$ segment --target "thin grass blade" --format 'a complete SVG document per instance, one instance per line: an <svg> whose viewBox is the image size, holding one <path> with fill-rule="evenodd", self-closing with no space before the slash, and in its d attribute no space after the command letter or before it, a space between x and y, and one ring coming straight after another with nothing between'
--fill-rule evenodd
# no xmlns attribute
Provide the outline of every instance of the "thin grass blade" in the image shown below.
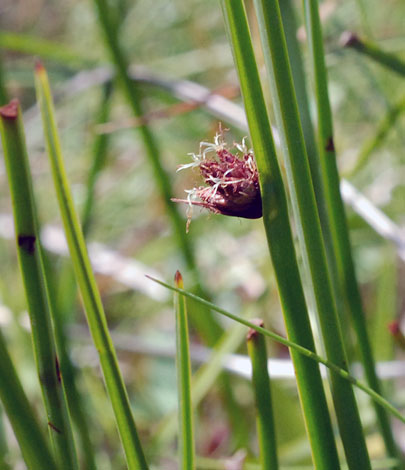
<svg viewBox="0 0 405 470"><path fill-rule="evenodd" d="M190 237L186 234L184 222L180 216L177 206L170 200L173 196L170 179L161 162L160 150L149 127L144 123L137 128L141 136L147 156L153 169L156 183L166 207L166 211L170 218L175 236L196 287L196 292L203 294ZM137 84L131 80L128 74L129 62L124 52L120 46L117 34L117 26L114 22L115 16L114 11L108 4L106 0L93 0L98 12L100 23L107 47L114 63L119 82L135 117L142 120L143 115L142 100ZM213 346L222 333L222 329L210 312L195 312L190 307L191 319L208 345Z"/></svg>
<svg viewBox="0 0 405 470"><path fill-rule="evenodd" d="M337 313L318 214L306 150L289 62L279 6L277 0L255 0L255 4L267 70L270 78L272 97L279 115L280 133L284 144L283 148L289 184L297 225L302 234L300 238L303 257L308 266L325 349L328 359L337 364L347 364L342 334ZM370 468L370 463L361 422L353 390L350 384L335 375L331 375L331 388L340 431L349 467L366 469ZM333 146L329 140L325 145Z"/></svg>
<svg viewBox="0 0 405 470"><path fill-rule="evenodd" d="M377 393L381 394L381 386L376 372L374 358L366 326L366 319L356 275L351 249L348 227L343 203L340 191L340 180L338 171L334 141L332 115L328 91L328 86L323 44L322 29L319 15L318 4L317 0L304 0L305 16L310 55L313 69L318 126L318 139L320 154L320 162L325 198L327 204L335 256L337 264L339 278L345 301L357 338L361 361L363 365L368 383ZM375 405L378 424L389 456L394 457L399 456L389 419L384 409ZM347 423L347 443L353 443L355 439L353 433L353 420ZM338 357L327 356L334 362L339 364ZM356 449L352 449L353 459L357 462ZM341 403L345 408L347 414L347 403Z"/></svg>
<svg viewBox="0 0 405 470"><path fill-rule="evenodd" d="M395 55L381 49L373 43L369 41L360 39L355 33L349 32L344 32L341 38L341 42L343 46L353 49L359 53L368 57L392 71L402 76L405 76L405 62Z"/></svg>
<svg viewBox="0 0 405 470"><path fill-rule="evenodd" d="M119 41L117 20L118 16L115 9L111 7L106 0L94 0L105 41L115 67L117 78L135 118L142 123L137 129L142 139L146 153L153 170L156 184L166 208L178 245L188 270L188 275L194 286L194 291L201 296L207 297L196 262L191 237L186 234L184 221L181 217L176 204L171 201L173 194L170 179L162 164L161 153L156 140L150 128L143 120L143 113L142 98L138 84L131 80L128 74L129 61ZM223 329L210 310L201 310L200 304L193 305L190 301L189 308L190 321L207 345L214 346L223 333ZM220 380L224 398L224 402L231 425L236 430L235 437L238 446L245 440L244 429L238 425L242 417L241 410L233 396L233 392L228 376L224 375Z"/></svg>
<svg viewBox="0 0 405 470"><path fill-rule="evenodd" d="M358 380L344 369L333 363L327 359L323 358L312 351L269 330L265 329L246 319L229 312L206 300L199 297L192 293L180 288L174 287L160 280L147 276L148 278L169 289L180 293L185 296L203 304L224 316L258 332L302 355L318 363L324 365L332 371L371 397L374 401L382 406L400 421L405 423L405 416L400 413L397 409L382 396L377 393L369 387Z"/></svg>
<svg viewBox="0 0 405 470"><path fill-rule="evenodd" d="M257 414L257 429L260 453L261 468L264 470L278 470L279 467L278 462L276 436L269 376L267 362L267 357L266 346L264 337L255 330L250 329L247 335L247 346L252 366L252 380L256 402ZM264 327L264 321L257 319L252 321L259 326Z"/></svg>
<svg viewBox="0 0 405 470"><path fill-rule="evenodd" d="M191 470L195 469L195 457L193 423L193 409L191 401L191 370L189 348L189 340L187 316L185 297L176 292L174 297L176 317L176 362L177 372L178 394L179 432L179 468L183 470ZM184 288L182 276L178 270L175 276L175 287Z"/></svg>
<svg viewBox="0 0 405 470"><path fill-rule="evenodd" d="M15 369L8 352L6 346L2 333L0 331L0 398L13 430L19 445L25 462L30 470L42 470L45 468L61 470L63 467L57 465L51 453L42 430L30 405L17 375Z"/></svg>
<svg viewBox="0 0 405 470"><path fill-rule="evenodd" d="M64 382L69 408L79 436L79 441L86 470L92 470L96 469L94 450L91 439L89 425L86 416L84 398L78 389L77 380L79 372L68 353L68 339L65 332L65 325L70 319L77 303L77 285L73 268L70 262L65 262L57 277L58 286L55 290L57 296L50 297L54 305L54 310L58 312L58 321L55 325L55 333L58 337L58 348L61 367L63 371ZM106 162L109 135L99 134L94 137L92 152L92 162L87 179L85 201L83 205L82 220L83 235L87 235L91 227L91 220L95 199L95 185ZM107 82L102 90L100 107L97 111L96 122L99 124L107 122L111 103L113 87L111 82Z"/></svg>
<svg viewBox="0 0 405 470"><path fill-rule="evenodd" d="M212 354L207 362L195 372L192 378L191 400L194 409L198 406L219 377L223 369L223 360L226 355L235 352L242 342L245 333L241 325L236 324L226 332L212 350ZM176 431L177 417L176 413L169 413L162 421L155 435L153 446L155 448L160 448L167 444L175 435Z"/></svg>
<svg viewBox="0 0 405 470"><path fill-rule="evenodd" d="M233 51L235 64L239 77L250 133L259 173L263 210L263 219L270 252L277 281L288 337L310 350L315 350L313 338L299 272L288 214L287 201L275 150L250 36L245 10L240 0L222 0L224 17ZM299 355L292 351L292 358L295 367L298 387L315 465L320 468L327 469L339 468L337 453L332 429L319 369Z"/></svg>
<svg viewBox="0 0 405 470"><path fill-rule="evenodd" d="M97 348L106 385L115 415L118 429L125 453L129 469L145 470L148 468L139 438L122 375L118 365L116 353L109 333L106 319L101 300L89 259L83 235L73 201L64 166L54 113L52 98L47 75L43 66L38 63L35 74L37 94L43 120L43 125L54 182L67 240L79 287L84 303L87 319L94 343Z"/></svg>
<svg viewBox="0 0 405 470"><path fill-rule="evenodd" d="M23 280L30 318L35 358L39 380L47 414L49 431L53 445L57 462L62 468L76 470L78 466L70 420L63 392L51 320L52 312L49 305L48 286L44 271L43 258L40 245L38 224L27 155L20 109L18 101L14 100L0 109L0 122L6 166L12 200L18 258Z"/></svg>

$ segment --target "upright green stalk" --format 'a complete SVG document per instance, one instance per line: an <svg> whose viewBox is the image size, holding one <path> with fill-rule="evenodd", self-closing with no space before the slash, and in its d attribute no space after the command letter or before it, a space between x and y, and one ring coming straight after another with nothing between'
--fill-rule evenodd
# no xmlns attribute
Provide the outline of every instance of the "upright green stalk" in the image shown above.
<svg viewBox="0 0 405 470"><path fill-rule="evenodd" d="M17 440L24 460L30 470L36 470L51 469L60 470L64 467L57 465L50 451L42 430L24 392L8 352L6 346L2 333L0 331L0 398Z"/></svg>
<svg viewBox="0 0 405 470"><path fill-rule="evenodd" d="M195 410L208 392L214 385L223 370L223 363L225 356L234 353L241 344L244 336L244 329L239 325L235 325L227 330L213 348L208 361L195 372L192 378L191 402ZM175 436L178 419L177 413L169 413L162 421L157 430L152 446L156 449L162 448ZM195 297L189 299L195 301ZM194 303L200 303L198 300Z"/></svg>
<svg viewBox="0 0 405 470"><path fill-rule="evenodd" d="M14 100L0 109L1 129L6 166L12 199L18 257L30 316L35 358L43 397L47 413L49 430L57 461L61 468L68 470L76 470L78 466L71 426L63 392L51 321L51 314L48 297L48 288L44 274L43 260L38 235L38 225L27 156L21 115L18 100Z"/></svg>
<svg viewBox="0 0 405 470"><path fill-rule="evenodd" d="M191 400L191 367L190 363L187 316L185 297L175 292L176 330L176 364L177 368L178 400L179 434L179 468L182 470L195 470L195 465L194 435L193 428L193 410ZM178 270L175 276L175 286L179 288L183 288L183 278Z"/></svg>
<svg viewBox="0 0 405 470"><path fill-rule="evenodd" d="M266 64L272 85L272 94L279 106L282 140L285 144L284 154L292 201L296 208L295 216L303 236L303 254L308 263L324 345L328 359L346 369L347 364L342 335L336 309L316 203L309 166L292 79L279 7L277 0L255 0ZM338 376L331 374L331 384L334 403L340 431L348 463L350 469L367 469L371 468L363 431L352 387ZM332 146L329 140L326 145Z"/></svg>
<svg viewBox="0 0 405 470"><path fill-rule="evenodd" d="M68 355L68 339L65 332L65 325L72 316L77 300L77 286L73 268L69 262L64 262L58 278L57 298L53 299L58 316L58 324L55 330L60 360L60 365L63 372L66 394L70 411L78 432L83 459L87 470L92 470L96 468L94 450L90 436L89 424L86 418L84 399L77 386L77 376L79 372ZM85 200L81 219L84 236L88 235L92 220L91 218L95 199L95 185L106 162L109 136L105 134L97 134L94 138L91 153L92 160L87 180ZM114 84L110 81L103 86L100 105L95 120L96 124L103 124L108 120L111 104L111 98Z"/></svg>
<svg viewBox="0 0 405 470"><path fill-rule="evenodd" d="M278 470L278 463L276 437L269 376L268 371L267 356L265 338L255 330L250 329L247 336L247 345L252 367L252 381L256 400L257 416L257 429L259 444L261 468L264 470ZM264 323L262 320L253 320L258 326L263 327Z"/></svg>
<svg viewBox="0 0 405 470"><path fill-rule="evenodd" d="M286 197L272 137L249 32L245 10L240 0L222 0L223 12L233 50L234 58L239 77L253 146L259 172L263 209L263 218L279 291L288 337L308 349L314 350L314 344L297 263L288 214ZM339 465L329 413L327 406L319 370L305 358L293 351L291 353L296 372L297 383L312 451L315 467L321 469L338 469Z"/></svg>
<svg viewBox="0 0 405 470"><path fill-rule="evenodd" d="M155 139L147 125L143 124L138 127L143 141L146 153L153 167L156 182L170 218L174 233L195 287L195 292L202 296L207 296L204 291L196 264L190 237L186 234L184 221L180 216L176 204L171 202L172 192L170 180L161 163L160 152ZM135 117L142 120L143 112L141 101L141 95L136 85L128 75L128 59L120 46L117 34L117 26L114 20L115 16L112 10L108 5L107 0L94 0L97 9L105 40L115 66L117 75L132 111ZM200 305L189 303L190 319L198 332L208 346L214 346L223 333L223 329L210 310L202 309ZM240 419L242 419L240 408L235 400L232 388L229 379L226 375L222 375L220 380L221 390L231 426L238 430L235 436L238 444L243 441L245 428L239 426Z"/></svg>
<svg viewBox="0 0 405 470"><path fill-rule="evenodd" d="M84 465L85 470L96 470L94 450L90 436L90 424L87 419L84 404L85 396L78 391L76 380L77 370L70 357L69 352L69 342L66 334L67 318L65 312L60 306L57 301L57 294L64 286L71 294L74 299L76 298L76 285L71 266L65 263L62 271L69 269L70 276L69 279L55 275L55 270L45 252L44 261L45 272L49 283L49 299L52 311L55 312L53 319L55 337L60 369L63 379L62 383L66 398L69 411L77 433L77 439L78 445L82 450L81 455ZM75 290L73 290L69 287L73 283ZM73 304L74 300L69 299L70 303Z"/></svg>
<svg viewBox="0 0 405 470"><path fill-rule="evenodd" d="M336 258L334 254L332 237L321 175L321 171L319 161L319 155L313 126L310 114L310 107L306 85L306 80L303 61L297 37L297 23L295 17L294 5L292 4L292 0L284 0L279 4L286 40L287 48L291 69L303 134L305 142L312 180L325 247L332 284L334 290L336 303L339 314L344 313L344 305L337 270ZM273 100L273 106L275 110L278 128L282 128L282 121L280 108L278 100ZM268 55L265 59L269 60ZM297 207L293 208L297 211Z"/></svg>
<svg viewBox="0 0 405 470"><path fill-rule="evenodd" d="M84 239L77 214L74 208L73 201L64 166L54 113L52 98L47 75L43 66L39 63L36 68L36 89L43 120L43 124L53 177L68 244L85 309L90 330L97 349L107 388L115 415L118 429L125 452L129 469L147 470L148 466L145 459L134 421L123 379L119 368L115 350L108 329L107 323L100 296L88 256Z"/></svg>
<svg viewBox="0 0 405 470"><path fill-rule="evenodd" d="M170 180L161 163L160 152L155 139L147 125L142 123L138 128L143 141L146 153L153 167L156 182L171 220L175 235L181 249L187 266L197 287L196 291L202 293L194 256L190 240L185 231L185 224L180 216L176 204L170 201L173 196ZM143 113L141 102L141 95L136 85L128 75L129 62L119 43L116 26L113 21L115 17L112 10L108 5L106 0L94 0L97 9L105 40L115 66L118 78L133 113L136 118L142 119ZM222 332L222 328L218 324L210 311L192 313L194 309L191 309L191 318L198 331L209 345L215 344Z"/></svg>
<svg viewBox="0 0 405 470"><path fill-rule="evenodd" d="M309 47L313 69L318 122L318 137L323 184L330 222L332 236L340 283L343 288L344 297L354 328L357 337L361 360L363 364L368 383L377 393L381 393L381 387L376 373L373 353L367 331L364 311L356 277L354 264L352 256L348 228L343 203L340 192L340 182L337 165L335 148L333 138L333 129L332 116L328 93L326 68L324 56L322 32L317 0L304 0L305 14ZM376 405L375 409L380 429L389 455L398 458L398 451L394 439L389 419L384 409ZM353 429L347 438L353 440Z"/></svg>

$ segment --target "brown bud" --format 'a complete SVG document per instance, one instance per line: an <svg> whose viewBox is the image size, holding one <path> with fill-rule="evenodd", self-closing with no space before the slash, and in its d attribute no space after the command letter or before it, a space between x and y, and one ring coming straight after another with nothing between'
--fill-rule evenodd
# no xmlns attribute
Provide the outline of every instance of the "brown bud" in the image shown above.
<svg viewBox="0 0 405 470"><path fill-rule="evenodd" d="M215 213L231 216L253 219L260 218L262 214L262 203L257 169L252 150L247 149L244 138L243 143L234 145L243 155L234 154L227 150L221 128L215 139L215 143L211 144L203 142L200 146L200 155L192 154L194 163L183 165L180 169L198 166L202 177L207 186L202 186L186 191L189 195L188 199L171 199L175 202L189 203L190 209L193 205L206 208ZM215 152L212 157L205 156L210 152ZM190 222L191 216L191 209L187 216ZM201 152L202 146L206 146L205 150Z"/></svg>

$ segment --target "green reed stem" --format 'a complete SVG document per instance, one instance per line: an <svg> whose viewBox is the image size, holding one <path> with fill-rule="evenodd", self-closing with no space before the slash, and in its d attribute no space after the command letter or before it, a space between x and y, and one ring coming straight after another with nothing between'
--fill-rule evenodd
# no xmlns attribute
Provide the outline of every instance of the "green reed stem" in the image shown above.
<svg viewBox="0 0 405 470"><path fill-rule="evenodd" d="M125 453L129 469L145 470L148 468L137 432L128 397L117 359L116 352L109 333L107 323L100 296L88 256L84 239L80 226L79 219L74 207L73 201L64 166L60 143L54 114L52 98L47 75L43 66L39 63L36 68L36 89L43 120L43 125L54 182L69 248L79 287L82 297L91 334L99 355L100 362L105 381L116 419L118 429Z"/></svg>
<svg viewBox="0 0 405 470"><path fill-rule="evenodd" d="M343 46L351 48L364 55L369 57L376 62L382 65L388 69L402 76L405 76L405 62L395 55L382 50L372 42L360 39L355 33L347 32L342 36Z"/></svg>
<svg viewBox="0 0 405 470"><path fill-rule="evenodd" d="M182 470L195 470L195 457L193 423L193 410L191 400L191 367L189 349L189 339L187 313L185 298L176 292L174 297L176 317L176 362L177 372L178 394L179 432L179 468ZM184 288L182 276L178 270L175 276L175 287Z"/></svg>
<svg viewBox="0 0 405 470"><path fill-rule="evenodd" d="M61 468L76 470L78 466L72 431L59 373L59 367L52 327L51 317L53 313L50 309L48 293L48 287L44 272L42 252L38 236L39 232L35 204L32 187L20 108L17 100L14 100L0 109L1 132L8 178L13 205L13 210L18 258L23 280L30 318L34 351L38 375L48 419L48 426L57 461Z"/></svg>
<svg viewBox="0 0 405 470"><path fill-rule="evenodd" d="M310 107L306 85L306 79L303 61L297 37L297 23L295 17L294 7L291 0L283 0L279 5L285 34L288 53L301 123L310 169L311 175L321 227L325 245L329 269L337 307L339 314L344 313L344 308L338 274L336 260L333 249L333 243L323 186L319 161L319 154L315 137L315 133L310 114ZM278 100L274 100L273 105L275 108L278 127L282 129L281 113ZM302 237L302 233L298 234Z"/></svg>
<svg viewBox="0 0 405 470"><path fill-rule="evenodd" d="M257 412L257 431L259 444L261 468L264 470L278 470L279 467L278 462L276 437L269 376L268 369L265 339L262 335L251 329L248 333L247 338L247 347L252 366L252 381L254 390ZM264 324L261 319L252 321L262 328Z"/></svg>
<svg viewBox="0 0 405 470"><path fill-rule="evenodd" d="M68 355L68 339L65 332L65 325L72 316L77 300L77 286L73 268L69 262L64 262L58 278L59 287L56 298L50 299L54 301L55 309L58 313L58 321L55 325L61 370L63 371L64 385L71 415L76 425L86 470L92 470L96 468L94 450L91 440L89 425L86 416L84 400L77 387L77 377L79 372ZM97 134L94 138L92 149L92 161L87 180L85 200L81 218L83 233L86 237L91 227L91 219L95 198L95 187L99 176L106 163L109 135L105 134ZM104 124L108 119L111 103L111 98L113 87L111 82L107 82L103 88L100 107L97 111L96 124Z"/></svg>
<svg viewBox="0 0 405 470"><path fill-rule="evenodd" d="M73 422L75 425L78 436L77 442L82 451L81 455L84 462L85 470L96 470L94 449L90 437L90 430L84 406L84 395L80 393L77 387L76 378L78 372L69 355L69 342L66 334L67 316L65 311L58 302L58 291L64 288L72 293L70 294L75 300L76 294L76 286L71 266L64 262L64 267L61 272L68 267L70 275L69 278L55 275L55 271L50 263L50 259L45 256L44 263L46 275L50 285L49 294L49 299L51 308L55 313L53 320L55 337L60 369L63 380L62 384L64 389L69 411ZM75 290L72 292L69 283L74 283ZM69 302L73 305L74 300L69 299Z"/></svg>
<svg viewBox="0 0 405 470"><path fill-rule="evenodd" d="M223 370L223 363L225 356L235 352L241 344L243 340L245 332L241 325L237 324L227 330L221 338L212 349L210 356L206 363L195 372L192 378L191 400L194 410L199 405L208 392L214 385ZM156 448L161 448L169 442L176 434L177 418L177 413L170 413L161 422L155 435L153 446ZM199 303L198 301L193 303Z"/></svg>
<svg viewBox="0 0 405 470"><path fill-rule="evenodd" d="M300 121L279 8L277 0L256 0L255 2L268 74L271 78L273 99L278 101L279 107L282 139L285 143L284 152L288 179L299 230L302 231L303 255L308 264L324 345L328 359L343 367L347 367L347 362L329 274L325 251L303 134ZM359 414L351 385L336 375L331 375L331 388L341 436L350 468L371 468Z"/></svg>
<svg viewBox="0 0 405 470"><path fill-rule="evenodd" d="M278 286L288 337L309 350L314 350L314 343L298 268L288 215L286 196L276 155L254 55L244 7L240 0L222 0L224 16L233 50L234 58L239 77L252 142L259 171L263 209L263 219ZM292 357L296 372L297 383L311 446L314 462L317 468L330 469L339 468L338 460L332 428L321 379L318 367L294 351Z"/></svg>
<svg viewBox="0 0 405 470"><path fill-rule="evenodd" d="M320 356L308 349L269 330L265 329L246 319L231 313L206 300L199 297L192 293L180 288L175 287L160 280L147 276L151 280L173 291L177 292L206 306L226 317L250 328L291 349L291 353L294 351L318 363L324 365L334 373L338 375L371 397L374 401L382 406L396 418L405 424L405 415L403 415L390 403L382 396L377 393L372 389L358 380L343 368Z"/></svg>
<svg viewBox="0 0 405 470"><path fill-rule="evenodd" d="M122 87L134 115L142 123L137 128L141 135L146 153L153 169L156 183L166 207L166 211L169 216L173 230L187 267L193 279L194 291L200 295L207 296L202 285L195 259L190 236L186 234L184 221L180 216L177 205L171 201L173 194L170 179L162 165L159 148L150 128L142 122L143 114L141 94L136 83L129 78L128 73L129 62L119 43L117 32L117 26L114 20L115 16L105 0L94 0L107 47L114 63L118 79ZM223 333L223 329L210 310L201 310L201 306L189 304L190 320L207 345L212 347L219 339ZM239 433L243 433L244 429L238 425L242 418L240 408L237 404L228 378L225 374L221 379L221 389L231 426L237 429ZM237 439L243 438L242 434Z"/></svg>
<svg viewBox="0 0 405 470"><path fill-rule="evenodd" d="M20 382L8 352L3 335L0 331L0 398L20 448L24 460L30 470L42 470L45 468L60 470L64 467L57 465L51 453L42 430L31 407Z"/></svg>
<svg viewBox="0 0 405 470"><path fill-rule="evenodd" d="M368 335L362 301L356 277L344 207L340 192L340 180L338 172L335 148L333 138L333 130L332 115L328 92L327 74L324 55L322 31L319 15L317 0L304 0L305 15L309 47L313 70L318 122L318 139L320 151L320 163L325 194L328 210L335 256L337 263L338 273L344 296L357 338L361 361L363 365L368 383L377 393L381 394L381 387L376 371L373 353ZM398 457L398 452L394 439L389 419L384 409L376 405L375 409L379 426L389 455L393 457ZM354 426L353 420L348 419L345 425L347 434L346 441L350 446L354 465L358 461L359 449L353 448L355 443ZM348 414L348 404L342 402L340 406L345 407L344 414ZM337 356L327 356L334 362L339 364ZM330 332L330 324L325 328ZM360 440L360 428L357 434Z"/></svg>
<svg viewBox="0 0 405 470"><path fill-rule="evenodd" d="M196 285L196 292L203 293L200 283L190 237L186 234L184 221L180 216L177 206L170 200L173 196L170 179L162 165L159 148L150 128L142 122L143 114L141 94L136 83L132 81L128 75L129 62L119 43L116 24L113 20L115 17L112 10L108 5L106 0L93 0L97 10L105 41L116 69L117 76L134 116L139 119L141 123L137 128L141 135L145 150L153 169L156 183L166 207L174 232L188 268ZM222 328L216 321L211 312L195 312L190 308L191 318L197 329L207 343L212 346L218 339L222 332Z"/></svg>

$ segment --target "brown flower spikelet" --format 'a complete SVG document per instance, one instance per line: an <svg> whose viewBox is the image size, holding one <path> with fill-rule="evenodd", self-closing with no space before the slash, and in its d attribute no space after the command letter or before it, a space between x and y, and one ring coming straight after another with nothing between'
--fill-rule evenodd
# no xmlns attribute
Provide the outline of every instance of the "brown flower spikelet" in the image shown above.
<svg viewBox="0 0 405 470"><path fill-rule="evenodd" d="M176 202L184 202L189 204L187 231L189 226L192 214L191 210L193 205L204 207L215 213L231 216L253 219L260 218L262 214L262 205L257 168L252 151L247 149L244 138L241 144L235 144L236 149L243 153L242 157L229 151L223 138L223 132L220 127L213 144L202 142L200 146L200 151L199 155L191 154L195 163L183 165L178 170L198 166L201 174L207 186L201 186L192 190L187 190L188 199L171 199ZM214 157L207 158L207 154L211 152L215 153Z"/></svg>

